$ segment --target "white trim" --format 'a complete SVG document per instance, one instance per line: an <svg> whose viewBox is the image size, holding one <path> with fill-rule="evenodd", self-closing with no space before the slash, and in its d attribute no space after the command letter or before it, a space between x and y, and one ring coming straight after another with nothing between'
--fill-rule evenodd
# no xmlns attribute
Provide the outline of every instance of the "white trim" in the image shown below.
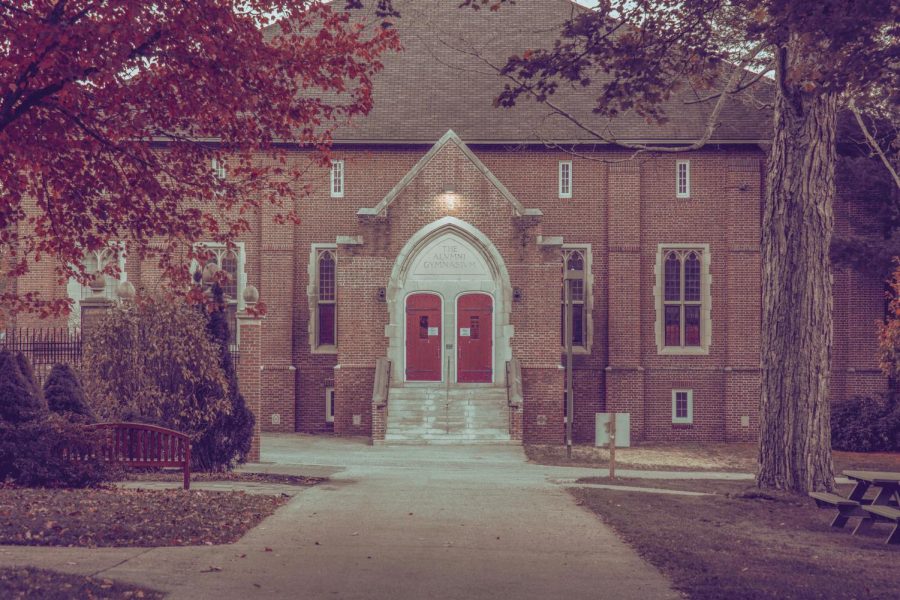
<svg viewBox="0 0 900 600"><path fill-rule="evenodd" d="M403 353L402 376L402 381L417 384L423 384L444 383L449 373L446 373L445 347L446 329L446 318L444 312L444 299L442 295L436 291L424 290L416 290L407 293L403 300L403 309L404 313L403 326L403 340L404 348ZM407 327L406 309L408 301L411 296L420 294L437 296L440 300L441 338L440 347L441 377L439 381L418 380L408 381L406 372L408 359L407 354L409 349L407 337L409 333Z"/></svg>
<svg viewBox="0 0 900 600"><path fill-rule="evenodd" d="M344 197L345 183L345 164L344 160L335 160L331 162L330 177L330 196L333 198L340 198Z"/></svg>
<svg viewBox="0 0 900 600"><path fill-rule="evenodd" d="M335 419L334 414L332 403L332 398L335 392L335 388L332 386L325 388L325 423L334 423Z"/></svg>
<svg viewBox="0 0 900 600"><path fill-rule="evenodd" d="M224 160L220 161L217 157L212 157L210 163L213 174L216 179L223 180L227 178L226 164Z"/></svg>
<svg viewBox="0 0 900 600"><path fill-rule="evenodd" d="M655 324L655 336L658 355L708 355L712 342L712 323L711 312L712 306L711 293L712 277L710 273L711 254L709 243L660 243L657 249L656 262L654 266L655 280L655 285L653 289L656 317ZM695 250L701 253L701 341L700 346L665 346L664 285L664 271L665 253L671 250Z"/></svg>
<svg viewBox="0 0 900 600"><path fill-rule="evenodd" d="M97 264L97 270L103 270L109 262L111 253L115 253L118 271L118 280L109 275L104 275L105 285L102 295L109 300L118 300L117 289L118 283L127 281L126 262L126 243L121 241L111 241L107 248L90 252ZM84 285L74 277L70 277L66 284L66 294L73 301L72 308L68 318L69 327L78 329L81 324L81 301L94 295L90 285Z"/></svg>
<svg viewBox="0 0 900 600"><path fill-rule="evenodd" d="M566 161L560 160L558 166L558 191L560 199L568 199L572 198L573 182L573 175L572 160Z"/></svg>
<svg viewBox="0 0 900 600"><path fill-rule="evenodd" d="M691 181L690 160L684 159L680 160L676 160L675 177L676 198L691 198ZM684 167L684 178L682 182L682 167Z"/></svg>
<svg viewBox="0 0 900 600"><path fill-rule="evenodd" d="M693 424L693 389L673 389L671 394L672 404L672 424ZM687 395L687 417L677 417L677 396L679 393L683 393Z"/></svg>

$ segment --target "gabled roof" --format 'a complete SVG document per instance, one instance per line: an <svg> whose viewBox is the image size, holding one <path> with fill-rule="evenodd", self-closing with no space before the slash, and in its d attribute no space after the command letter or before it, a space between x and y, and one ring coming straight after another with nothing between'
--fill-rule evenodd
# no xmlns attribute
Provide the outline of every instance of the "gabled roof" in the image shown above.
<svg viewBox="0 0 900 600"><path fill-rule="evenodd" d="M470 144L567 143L597 143L594 137L558 116L550 116L550 109L523 97L514 108L496 108L493 103L506 81L494 68L504 65L508 57L535 48L552 47L566 21L584 9L569 0L518 0L495 11L460 8L457 0L393 0L401 15L396 25L404 50L383 56L384 69L374 77L374 108L368 116L356 118L352 125L335 130L333 138L336 143L431 143L451 128ZM715 100L699 103L697 93L685 89L664 104L669 121L664 124L647 123L641 116L625 113L607 124L591 112L598 95L596 88L576 89L563 86L554 95L554 101L581 121L594 128L607 129L616 139L633 142L686 143L700 138ZM710 143L759 143L770 139L772 128L768 114L749 101L729 98L721 114L721 124ZM370 15L354 11L354 17L377 23Z"/></svg>
<svg viewBox="0 0 900 600"><path fill-rule="evenodd" d="M541 216L542 212L538 209L527 209L520 202L470 149L453 130L448 130L432 147L375 207L358 209L358 216L375 216L381 214L394 200L416 177L423 170L445 145L452 143L458 148L512 206L516 214L520 216Z"/></svg>

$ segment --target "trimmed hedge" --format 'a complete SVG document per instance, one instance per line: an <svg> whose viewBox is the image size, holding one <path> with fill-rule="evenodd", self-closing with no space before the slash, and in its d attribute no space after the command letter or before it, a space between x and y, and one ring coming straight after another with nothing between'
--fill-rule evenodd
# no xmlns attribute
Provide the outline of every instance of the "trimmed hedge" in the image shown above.
<svg viewBox="0 0 900 600"><path fill-rule="evenodd" d="M831 404L831 424L832 446L835 450L862 452L893 452L900 451L900 402L897 397L856 397Z"/></svg>
<svg viewBox="0 0 900 600"><path fill-rule="evenodd" d="M50 411L65 415L71 420L76 420L88 422L95 422L96 418L88 405L80 382L74 370L68 364L55 364L45 382L43 392Z"/></svg>
<svg viewBox="0 0 900 600"><path fill-rule="evenodd" d="M20 353L15 354L9 351L3 350L0 354L0 421L14 425L24 423L41 417L47 413L47 407L40 390L35 380L30 364L25 356Z"/></svg>

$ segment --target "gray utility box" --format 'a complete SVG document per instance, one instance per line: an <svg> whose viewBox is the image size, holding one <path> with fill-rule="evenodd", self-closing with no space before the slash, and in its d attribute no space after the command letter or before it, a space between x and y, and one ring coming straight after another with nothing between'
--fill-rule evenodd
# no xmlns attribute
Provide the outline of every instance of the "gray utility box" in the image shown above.
<svg viewBox="0 0 900 600"><path fill-rule="evenodd" d="M600 447L609 447L609 436L608 425L610 421L611 413L595 413L595 446ZM630 413L616 413L616 447L630 447Z"/></svg>

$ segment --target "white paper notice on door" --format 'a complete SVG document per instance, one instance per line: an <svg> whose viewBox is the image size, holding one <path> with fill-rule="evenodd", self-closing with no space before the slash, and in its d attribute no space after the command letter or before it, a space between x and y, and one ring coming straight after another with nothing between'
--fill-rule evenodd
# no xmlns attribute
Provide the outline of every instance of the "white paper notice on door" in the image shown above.
<svg viewBox="0 0 900 600"><path fill-rule="evenodd" d="M439 328L437 327L428 327L428 336L435 336L439 335Z"/></svg>
<svg viewBox="0 0 900 600"><path fill-rule="evenodd" d="M470 337L471 335L471 329L469 328L460 328L459 333L460 337Z"/></svg>

